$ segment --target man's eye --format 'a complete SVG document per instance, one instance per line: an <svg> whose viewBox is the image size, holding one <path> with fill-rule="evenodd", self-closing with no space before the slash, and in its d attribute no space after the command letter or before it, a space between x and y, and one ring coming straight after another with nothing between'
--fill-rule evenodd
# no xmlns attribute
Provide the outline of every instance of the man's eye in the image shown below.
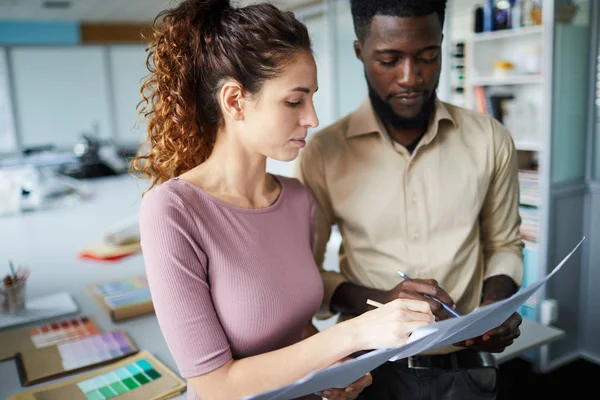
<svg viewBox="0 0 600 400"><path fill-rule="evenodd" d="M389 61L385 60L378 60L381 65L387 66L391 66L395 64L397 60L393 60Z"/></svg>
<svg viewBox="0 0 600 400"><path fill-rule="evenodd" d="M436 54L424 56L419 57L419 61L427 63L432 63L436 62L439 56L439 52L438 54Z"/></svg>

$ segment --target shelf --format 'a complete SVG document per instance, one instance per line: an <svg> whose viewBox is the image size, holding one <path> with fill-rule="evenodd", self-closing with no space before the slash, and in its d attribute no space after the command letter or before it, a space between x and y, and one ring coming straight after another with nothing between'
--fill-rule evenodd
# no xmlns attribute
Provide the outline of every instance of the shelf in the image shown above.
<svg viewBox="0 0 600 400"><path fill-rule="evenodd" d="M539 198L534 197L530 196L521 196L520 199L519 204L523 206L534 207L539 207Z"/></svg>
<svg viewBox="0 0 600 400"><path fill-rule="evenodd" d="M525 248L531 251L538 251L538 243L527 240L523 240L524 244L525 244Z"/></svg>
<svg viewBox="0 0 600 400"><path fill-rule="evenodd" d="M472 78L471 83L472 86L491 86L514 85L539 84L543 82L543 76L539 75L512 75L514 76L500 77L496 77L492 76L486 77L480 77Z"/></svg>
<svg viewBox="0 0 600 400"><path fill-rule="evenodd" d="M516 150L521 151L532 151L537 152L541 150L541 145L539 142L535 141L515 141L515 146Z"/></svg>
<svg viewBox="0 0 600 400"><path fill-rule="evenodd" d="M541 35L543 32L543 25L533 26L520 28L478 33L474 33L471 39L474 42L482 42L494 40L510 39L523 36L530 35Z"/></svg>

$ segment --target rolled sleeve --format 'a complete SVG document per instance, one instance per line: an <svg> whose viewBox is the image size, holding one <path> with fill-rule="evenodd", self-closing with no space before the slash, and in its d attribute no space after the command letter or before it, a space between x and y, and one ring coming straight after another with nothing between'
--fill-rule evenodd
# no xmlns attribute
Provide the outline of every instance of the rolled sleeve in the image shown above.
<svg viewBox="0 0 600 400"><path fill-rule="evenodd" d="M524 274L523 255L524 244L520 231L521 218L519 214L519 197L520 193L518 177L518 166L516 150L510 133L498 121L492 121L492 129L494 137L495 165L495 173L490 185L481 213L481 228L485 268L484 280L493 276L504 275L511 277L517 285L521 286Z"/></svg>

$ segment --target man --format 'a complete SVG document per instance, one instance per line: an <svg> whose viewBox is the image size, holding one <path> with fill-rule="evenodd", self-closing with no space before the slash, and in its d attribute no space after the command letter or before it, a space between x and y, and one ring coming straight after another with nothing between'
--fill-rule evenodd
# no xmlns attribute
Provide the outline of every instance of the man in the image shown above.
<svg viewBox="0 0 600 400"><path fill-rule="evenodd" d="M510 297L521 285L523 274L522 239L520 233L518 166L513 140L506 128L489 116L441 102L435 97L441 69L442 32L446 0L350 0L357 39L354 45L357 58L363 62L369 92L368 97L357 110L311 137L300 158L298 176L313 192L318 204L316 227L315 257L321 267L332 225L338 225L342 236L339 258L341 272L322 271L325 287L325 300L317 318L327 318L339 312L345 320L368 310L367 299L386 302L399 297L425 299L422 295L430 295L456 308L459 313L468 313L477 307ZM520 317L516 312L499 327L479 337L406 360L386 363L373 371L373 384L365 389L359 399L491 399L497 395L497 367L490 353L501 352L519 336ZM437 302L428 300L437 318L451 317ZM397 271L405 273L411 279L401 280Z"/></svg>

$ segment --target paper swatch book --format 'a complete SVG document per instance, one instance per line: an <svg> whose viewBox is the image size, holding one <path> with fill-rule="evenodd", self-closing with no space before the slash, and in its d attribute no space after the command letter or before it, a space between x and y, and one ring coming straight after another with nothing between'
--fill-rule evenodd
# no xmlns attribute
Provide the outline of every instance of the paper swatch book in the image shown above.
<svg viewBox="0 0 600 400"><path fill-rule="evenodd" d="M0 362L14 357L17 353L35 349L42 348L98 334L101 330L90 317L84 316L75 317L54 321L28 328L23 328L0 332Z"/></svg>
<svg viewBox="0 0 600 400"><path fill-rule="evenodd" d="M153 313L154 309L146 277L142 276L135 276L123 280L97 284L88 286L88 290L105 312L109 315L113 322L120 321L148 314Z"/></svg>
<svg viewBox="0 0 600 400"><path fill-rule="evenodd" d="M121 400L132 400L145 399L160 400L172 398L186 392L186 383L172 371L147 351L142 351L137 354L123 359L110 365L70 379L40 387L11 396L6 400L98 400L114 398Z"/></svg>
<svg viewBox="0 0 600 400"><path fill-rule="evenodd" d="M75 373L115 361L138 352L137 348L125 333L120 331L113 331L42 348L29 350L18 353L15 358L19 377L23 386L28 386L56 378Z"/></svg>

